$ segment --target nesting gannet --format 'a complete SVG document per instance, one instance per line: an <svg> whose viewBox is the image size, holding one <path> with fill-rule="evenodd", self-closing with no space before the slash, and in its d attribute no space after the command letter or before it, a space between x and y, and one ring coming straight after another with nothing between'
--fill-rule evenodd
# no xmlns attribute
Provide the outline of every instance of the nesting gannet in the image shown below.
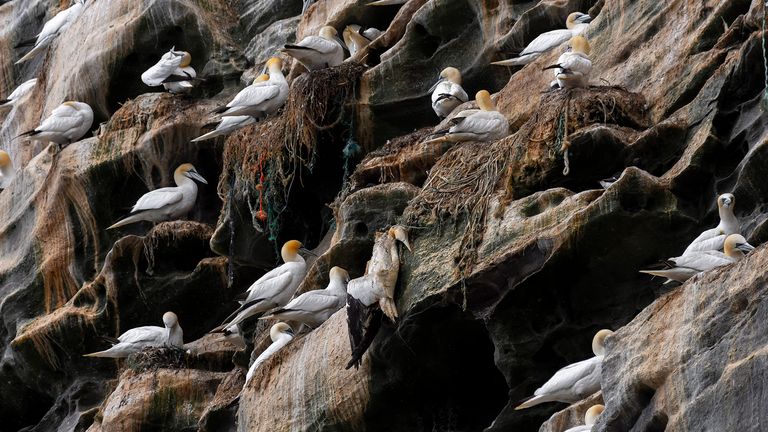
<svg viewBox="0 0 768 432"><path fill-rule="evenodd" d="M578 426L568 429L563 432L589 432L592 430L592 426L596 423L598 417L601 415L605 408L602 404L596 404L589 408L586 412L584 417L585 425Z"/></svg>
<svg viewBox="0 0 768 432"><path fill-rule="evenodd" d="M601 366L605 351L604 340L614 332L607 330L599 330L593 339L592 348L595 356L591 358L567 366L559 370L542 386L535 391L533 396L526 399L514 409L518 410L528 408L546 402L558 402L573 403L583 399L601 389Z"/></svg>
<svg viewBox="0 0 768 432"><path fill-rule="evenodd" d="M497 111L489 93L485 90L481 90L475 95L480 110L473 109L461 111L449 121L453 124L448 130L444 130L433 133L432 135L444 135L440 137L426 141L425 144L429 144L441 142L482 141L492 141L505 137L509 132L508 122L504 115Z"/></svg>
<svg viewBox="0 0 768 432"><path fill-rule="evenodd" d="M191 54L185 51L176 51L174 46L168 52L164 54L158 62L141 75L142 81L147 85L152 87L163 85L165 89L173 93L182 93L190 91L193 87L190 80L196 78L196 71L190 66L192 59Z"/></svg>
<svg viewBox="0 0 768 432"><path fill-rule="evenodd" d="M589 74L592 68L592 63L589 57L591 48L586 38L580 35L577 35L570 39L570 50L562 54L558 59L556 64L544 68L544 70L551 69L555 69L554 73L557 86L564 89L587 87L589 84Z"/></svg>
<svg viewBox="0 0 768 432"><path fill-rule="evenodd" d="M282 72L282 60L274 57L268 60L266 65L269 75L263 74L256 78L253 83L242 90L225 106L217 108L214 112L225 116L232 116L249 115L259 120L269 114L273 113L283 106L288 96L289 86Z"/></svg>
<svg viewBox="0 0 768 432"><path fill-rule="evenodd" d="M306 262L299 252L309 253L298 240L290 240L284 244L281 250L281 256L284 263L264 275L251 285L247 291L247 297L242 305L226 319L223 324L211 332L218 332L239 324L248 318L267 311L285 306L294 295L299 285L306 275Z"/></svg>
<svg viewBox="0 0 768 432"><path fill-rule="evenodd" d="M342 45L337 38L337 33L336 29L330 26L325 26L320 29L319 36L310 36L306 37L296 44L286 44L282 50L283 52L299 61L307 70L313 70L337 66L343 62L344 58L344 50Z"/></svg>
<svg viewBox="0 0 768 432"><path fill-rule="evenodd" d="M200 175L192 164L186 163L179 166L174 173L174 180L177 186L157 189L149 192L140 197L131 210L132 215L117 222L106 229L111 229L141 221L158 222L170 220L175 220L188 214L195 204L198 188L195 180L207 184L206 180Z"/></svg>
<svg viewBox="0 0 768 432"><path fill-rule="evenodd" d="M172 312L166 312L162 317L165 327L151 326L144 326L131 329L122 334L117 339L102 337L114 345L107 350L83 355L86 357L99 357L122 358L134 353L138 352L145 348L166 346L183 347L183 331L179 324L176 314Z"/></svg>
<svg viewBox="0 0 768 432"><path fill-rule="evenodd" d="M731 234L725 239L724 246L724 253L712 250L702 251L693 251L679 257L671 258L663 262L664 268L656 270L652 269L648 270L640 270L640 272L656 276L660 276L668 278L667 283L674 281L684 282L691 277L699 273L707 271L736 262L742 258L755 248L748 243L744 237L738 234Z"/></svg>
<svg viewBox="0 0 768 432"><path fill-rule="evenodd" d="M352 57L355 53L369 44L383 33L383 31L373 28L364 29L359 25L354 24L346 26L343 32L343 39Z"/></svg>
<svg viewBox="0 0 768 432"><path fill-rule="evenodd" d="M719 196L717 202L720 220L719 224L714 228L704 231L687 247L683 253L685 255L695 251L721 250L724 246L725 239L728 235L740 233L740 227L739 222L733 212L735 205L735 195L728 193Z"/></svg>
<svg viewBox="0 0 768 432"><path fill-rule="evenodd" d="M7 98L0 100L0 108L11 107L17 104L19 100L28 94L33 88L36 84L37 78L26 81L20 85L10 93Z"/></svg>
<svg viewBox="0 0 768 432"><path fill-rule="evenodd" d="M457 107L468 100L468 96L461 85L462 81L462 77L460 71L453 67L447 67L439 74L439 79L431 89L432 93L431 97L432 107L435 112L441 119L446 117Z"/></svg>
<svg viewBox="0 0 768 432"><path fill-rule="evenodd" d="M292 300L283 307L260 319L268 319L274 318L284 321L296 321L306 325L311 328L318 327L346 304L347 284L349 280L349 274L345 269L336 266L330 270L329 275L330 280L327 288L305 292Z"/></svg>
<svg viewBox="0 0 768 432"><path fill-rule="evenodd" d="M293 339L294 335L293 331L289 325L283 322L281 322L272 326L270 330L270 337L273 343L263 351L249 368L246 377L245 385L247 385L260 365L286 345Z"/></svg>
<svg viewBox="0 0 768 432"><path fill-rule="evenodd" d="M382 312L394 323L398 315L394 298L394 293L399 271L400 261L397 241L401 241L410 252L411 249L407 233L402 226L397 225L392 227L385 233L377 233L370 260L367 265L365 275L350 281L347 287L347 318L352 357L346 368L353 366L358 367L362 360L362 356L370 345L379 329Z"/></svg>
<svg viewBox="0 0 768 432"><path fill-rule="evenodd" d="M51 44L52 41L66 30L76 19L82 12L84 5L84 0L75 0L73 4L68 8L58 13L52 18L45 23L42 30L35 38L20 42L16 47L26 46L34 44L34 48L15 63L18 64L28 61L40 53Z"/></svg>
<svg viewBox="0 0 768 432"><path fill-rule="evenodd" d="M538 36L525 47L520 53L518 57L501 61L493 62L490 64L506 66L519 66L527 64L531 62L544 53L559 46L568 41L573 37L581 34L588 28L591 16L579 12L575 12L568 15L566 22L566 29L559 29L543 33Z"/></svg>
<svg viewBox="0 0 768 432"><path fill-rule="evenodd" d="M15 176L15 170L14 170L10 156L6 151L0 150L0 190L7 188Z"/></svg>
<svg viewBox="0 0 768 432"><path fill-rule="evenodd" d="M68 101L63 103L53 110L49 116L37 127L33 130L22 133L19 137L25 136L35 140L46 142L53 142L60 145L69 144L76 141L85 135L93 123L94 114L91 108L87 103L72 101Z"/></svg>

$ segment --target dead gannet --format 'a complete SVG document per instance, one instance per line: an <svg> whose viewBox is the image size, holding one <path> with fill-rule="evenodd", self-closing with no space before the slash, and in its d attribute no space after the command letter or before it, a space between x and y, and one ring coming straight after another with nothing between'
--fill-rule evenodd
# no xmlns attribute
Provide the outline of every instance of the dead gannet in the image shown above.
<svg viewBox="0 0 768 432"><path fill-rule="evenodd" d="M281 256L284 263L265 274L250 286L247 291L247 296L243 304L225 320L223 324L211 332L219 332L241 323L248 318L267 311L285 306L294 295L299 285L306 275L306 262L299 252L312 253L303 248L302 243L296 240L290 240L284 244L281 250Z"/></svg>
<svg viewBox="0 0 768 432"><path fill-rule="evenodd" d="M75 0L73 4L68 8L58 13L52 18L45 23L42 30L38 35L31 39L23 41L16 45L17 48L34 44L34 48L15 63L18 64L25 62L35 57L46 48L75 21L77 17L81 14L84 7L84 0Z"/></svg>
<svg viewBox="0 0 768 432"><path fill-rule="evenodd" d="M173 93L183 93L188 92L194 87L190 81L196 77L196 70L190 66L192 60L191 53L184 51L176 51L174 46L168 52L164 54L158 62L141 75L142 81L147 85L153 87L163 85L165 89Z"/></svg>
<svg viewBox="0 0 768 432"><path fill-rule="evenodd" d="M94 117L93 111L87 103L72 101L68 101L63 103L53 110L49 116L37 127L33 130L22 133L18 137L28 137L31 139L46 142L53 142L60 145L73 143L84 136L92 125Z"/></svg>
<svg viewBox="0 0 768 432"><path fill-rule="evenodd" d="M10 156L6 151L0 150L0 190L7 188L15 176L15 172Z"/></svg>
<svg viewBox="0 0 768 432"><path fill-rule="evenodd" d="M306 37L296 44L286 44L282 50L286 54L294 58L308 70L313 70L337 66L343 62L344 58L344 50L341 41L338 40L336 29L330 26L325 26L320 29L319 36L310 36Z"/></svg>
<svg viewBox="0 0 768 432"><path fill-rule="evenodd" d="M149 347L158 347L169 346L182 348L183 344L183 331L179 324L176 314L172 312L166 312L162 317L165 327L151 326L144 326L131 329L120 335L117 339L104 337L101 337L114 345L110 348L102 351L83 355L86 357L98 357L123 358Z"/></svg>
<svg viewBox="0 0 768 432"><path fill-rule="evenodd" d="M444 135L427 141L426 140L425 144L444 142L479 141L493 141L507 136L509 132L509 127L508 122L504 115L497 111L489 93L485 90L481 90L476 95L476 100L480 109L473 109L461 111L454 117L450 119L452 125L448 130L444 130L433 133L432 135Z"/></svg>
<svg viewBox="0 0 768 432"><path fill-rule="evenodd" d="M562 29L554 30L540 34L521 51L518 57L501 61L493 62L490 64L506 66L521 66L530 63L542 54L559 46L568 41L573 37L581 34L587 29L592 18L588 15L579 12L575 12L568 15L566 22L566 29Z"/></svg>
<svg viewBox="0 0 768 432"><path fill-rule="evenodd" d="M352 358L346 366L348 370L351 366L359 367L363 355L372 342L380 326L382 312L394 323L398 316L394 297L394 293L399 271L400 261L397 241L401 241L410 252L411 249L407 232L402 226L397 225L392 227L385 233L377 233L370 260L367 265L365 275L350 281L347 287L347 316L348 330L352 354Z"/></svg>
<svg viewBox="0 0 768 432"><path fill-rule="evenodd" d="M369 44L383 33L383 31L373 28L363 29L360 25L354 24L346 26L343 32L343 39L352 57L355 53Z"/></svg>
<svg viewBox="0 0 768 432"><path fill-rule="evenodd" d="M31 91L36 84L37 80L36 78L24 82L11 92L6 99L0 100L0 108L8 107L12 107L16 105L19 101Z"/></svg>
<svg viewBox="0 0 768 432"><path fill-rule="evenodd" d="M592 429L592 427L596 422L599 416L601 415L605 408L602 404L596 404L589 408L586 412L584 418L585 424L583 425L567 429L565 432L590 432Z"/></svg>
<svg viewBox="0 0 768 432"><path fill-rule="evenodd" d="M144 194L136 203L131 210L132 215L117 222L106 229L112 229L140 221L159 222L178 219L187 215L192 209L196 201L198 189L195 180L207 184L206 180L200 175L192 164L186 163L179 166L174 173L174 180L177 186L157 189Z"/></svg>
<svg viewBox="0 0 768 432"><path fill-rule="evenodd" d="M460 71L453 67L447 67L439 74L439 79L431 89L432 93L431 97L432 107L436 114L442 119L446 117L457 107L468 100L468 96L461 85L462 81L462 77Z"/></svg>
<svg viewBox="0 0 768 432"><path fill-rule="evenodd" d="M643 273L669 278L666 283L674 281L683 282L695 275L719 267L734 263L742 258L755 248L748 243L744 237L738 234L731 234L725 239L724 246L724 253L712 250L704 251L696 251L690 252L679 257L671 258L661 263L665 268L659 269L639 270Z"/></svg>
<svg viewBox="0 0 768 432"><path fill-rule="evenodd" d="M272 326L270 330L270 337L273 343L263 351L249 368L246 377L245 385L247 385L260 365L290 342L294 337L293 331L289 325L283 322L281 322Z"/></svg>
<svg viewBox="0 0 768 432"><path fill-rule="evenodd" d="M733 212L735 205L735 195L728 193L719 196L717 200L720 222L715 228L709 229L703 232L687 247L683 253L685 255L695 251L701 251L722 250L727 236L733 234L738 234L740 231L740 224Z"/></svg>
<svg viewBox="0 0 768 432"><path fill-rule="evenodd" d="M349 273L341 267L333 267L329 273L330 280L328 286L324 289L313 290L304 293L295 298L283 307L260 319L270 319L274 318L284 321L294 321L302 323L311 328L315 328L319 326L345 305L347 292L346 288L349 281Z"/></svg>
<svg viewBox="0 0 768 432"><path fill-rule="evenodd" d="M589 74L592 68L592 63L589 57L591 48L586 38L580 35L577 35L570 39L570 49L560 56L556 64L544 68L543 70L554 69L555 80L555 84L560 88L566 89L587 87L589 84Z"/></svg>
<svg viewBox="0 0 768 432"><path fill-rule="evenodd" d="M605 339L614 333L609 330L599 330L593 339L592 348L595 356L591 358L567 366L559 370L542 386L535 391L534 395L522 401L515 409L519 410L528 408L546 402L558 402L573 403L581 400L601 389L601 367L603 358L605 354Z"/></svg>
<svg viewBox="0 0 768 432"><path fill-rule="evenodd" d="M217 108L214 112L225 116L249 115L258 120L275 112L283 106L288 96L289 86L282 72L282 60L276 57L268 59L266 65L269 75L261 74L253 83L242 90L225 106Z"/></svg>

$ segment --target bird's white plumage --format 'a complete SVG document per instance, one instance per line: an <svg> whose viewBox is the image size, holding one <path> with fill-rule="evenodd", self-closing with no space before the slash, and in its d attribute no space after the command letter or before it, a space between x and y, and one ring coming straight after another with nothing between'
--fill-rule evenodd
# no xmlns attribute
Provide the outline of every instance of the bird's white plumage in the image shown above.
<svg viewBox="0 0 768 432"><path fill-rule="evenodd" d="M331 271L329 285L324 289L314 290L306 292L296 297L283 307L263 318L276 318L285 321L293 321L300 322L312 328L319 326L345 305L346 301L346 287L349 276L346 271L335 266Z"/></svg>
<svg viewBox="0 0 768 432"><path fill-rule="evenodd" d="M250 367L247 373L245 385L249 383L259 366L290 342L294 336L288 325L284 323L277 323L270 329L270 336L273 343L261 353Z"/></svg>
<svg viewBox="0 0 768 432"><path fill-rule="evenodd" d="M192 140L190 142L196 142L201 141L230 133L236 130L244 127L250 124L256 123L256 119L249 115L242 115L238 116L224 116L214 130Z"/></svg>
<svg viewBox="0 0 768 432"><path fill-rule="evenodd" d="M83 0L77 0L72 6L58 13L51 19L45 23L40 33L38 34L36 42L32 50L15 63L18 64L29 60L37 55L47 47L75 21L78 16L82 13L84 6Z"/></svg>
<svg viewBox="0 0 768 432"><path fill-rule="evenodd" d="M159 209L165 206L176 204L184 198L184 191L178 187L167 187L151 191L143 195L132 208L131 212L134 213L138 211Z"/></svg>
<svg viewBox="0 0 768 432"><path fill-rule="evenodd" d="M468 100L468 96L461 85L447 80L442 80L436 86L431 96L432 108L439 117L444 118L446 117L457 107Z"/></svg>
<svg viewBox="0 0 768 432"><path fill-rule="evenodd" d="M703 232L687 247L683 253L684 255L697 251L723 250L724 242L728 235L740 233L740 224L733 212L735 205L735 198L730 192L719 196L717 201L720 221L716 227Z"/></svg>
<svg viewBox="0 0 768 432"><path fill-rule="evenodd" d="M4 101L0 103L0 107L7 107L14 106L18 101L29 93L30 93L36 84L37 78L26 81L13 90Z"/></svg>
<svg viewBox="0 0 768 432"><path fill-rule="evenodd" d="M266 114L276 111L285 101L283 96L287 96L288 86L286 80L274 80L270 79L269 81L254 83L240 91L227 105L228 109L221 114L225 116L234 116L249 115L258 118L262 117Z"/></svg>
<svg viewBox="0 0 768 432"><path fill-rule="evenodd" d="M100 357L121 358L140 351L145 348L166 346L183 347L183 332L175 314L168 312L162 317L166 327L150 326L144 326L131 329L122 334L116 339L119 341L110 348L106 350L84 355L90 357Z"/></svg>
<svg viewBox="0 0 768 432"><path fill-rule="evenodd" d="M492 141L505 137L508 133L508 121L502 114L497 111L485 111L479 110L464 117L448 130L450 135L465 137L465 140Z"/></svg>
<svg viewBox="0 0 768 432"><path fill-rule="evenodd" d="M592 67L592 63L588 56L582 53L569 51L562 54L557 61L559 67L554 70L555 78L559 87L567 89L585 87L589 85L589 77Z"/></svg>
<svg viewBox="0 0 768 432"><path fill-rule="evenodd" d="M87 103L70 101L65 102L54 109L51 113L30 135L31 139L48 142L53 142L59 144L71 143L81 138L88 131L92 124L94 116L91 108Z"/></svg>
<svg viewBox="0 0 768 432"><path fill-rule="evenodd" d="M295 45L288 44L284 46L283 51L294 58L309 70L313 70L337 66L343 62L344 58L344 51L342 45L334 38L329 35L322 36L307 36Z"/></svg>
<svg viewBox="0 0 768 432"><path fill-rule="evenodd" d="M591 18L585 14L576 13L570 15L566 23L567 28L554 30L543 33L534 38L520 53L518 57L502 61L494 62L491 64L506 66L521 66L532 62L544 53L558 47L572 38L585 32L589 26L588 22Z"/></svg>
<svg viewBox="0 0 768 432"><path fill-rule="evenodd" d="M169 77L178 71L182 73L180 66L184 58L183 52L177 52L172 49L169 52L165 53L157 63L141 74L141 79L147 86L160 86Z"/></svg>

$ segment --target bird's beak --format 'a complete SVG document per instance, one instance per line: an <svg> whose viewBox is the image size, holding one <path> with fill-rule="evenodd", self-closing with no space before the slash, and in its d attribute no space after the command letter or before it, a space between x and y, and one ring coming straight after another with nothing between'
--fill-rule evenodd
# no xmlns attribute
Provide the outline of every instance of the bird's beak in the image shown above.
<svg viewBox="0 0 768 432"><path fill-rule="evenodd" d="M286 330L286 333L290 334L291 336L295 336L293 329L289 327L290 328Z"/></svg>
<svg viewBox="0 0 768 432"><path fill-rule="evenodd" d="M592 17L590 15L586 14L584 14L576 19L575 21L578 23L589 23L592 21Z"/></svg>
<svg viewBox="0 0 768 432"><path fill-rule="evenodd" d="M755 248L751 245L748 243L740 243L735 246L735 248L741 251L746 254L754 250Z"/></svg>
<svg viewBox="0 0 768 432"><path fill-rule="evenodd" d="M723 201L723 207L728 208L731 206L732 202L733 201L729 198L725 198Z"/></svg>
<svg viewBox="0 0 768 432"><path fill-rule="evenodd" d="M318 255L311 251L303 247L301 247L298 251L312 256L317 257Z"/></svg>
<svg viewBox="0 0 768 432"><path fill-rule="evenodd" d="M443 78L439 78L437 82L434 83L432 87L428 90L428 93L432 93L436 88L443 80Z"/></svg>
<svg viewBox="0 0 768 432"><path fill-rule="evenodd" d="M195 171L187 171L186 176L194 180L196 180L204 184L208 184L208 183L200 174Z"/></svg>

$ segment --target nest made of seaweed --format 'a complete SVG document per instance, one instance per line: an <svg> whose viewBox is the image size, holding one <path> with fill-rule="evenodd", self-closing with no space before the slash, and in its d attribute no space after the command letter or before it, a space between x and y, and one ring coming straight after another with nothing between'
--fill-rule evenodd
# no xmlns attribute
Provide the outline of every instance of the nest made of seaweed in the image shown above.
<svg viewBox="0 0 768 432"><path fill-rule="evenodd" d="M177 347L149 347L130 355L126 360L126 366L130 369L138 373L146 371L155 371L159 369L183 369L188 367L188 357L185 350Z"/></svg>

